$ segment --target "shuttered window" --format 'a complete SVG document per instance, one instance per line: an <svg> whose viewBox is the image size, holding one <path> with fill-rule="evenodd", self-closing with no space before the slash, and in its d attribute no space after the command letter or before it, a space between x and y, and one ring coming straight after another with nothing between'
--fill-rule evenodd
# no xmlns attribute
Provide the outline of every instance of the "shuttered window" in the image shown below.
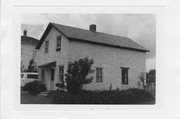
<svg viewBox="0 0 180 119"><path fill-rule="evenodd" d="M59 67L59 80L61 83L64 82L64 67L65 66L61 65Z"/></svg>
<svg viewBox="0 0 180 119"><path fill-rule="evenodd" d="M58 36L56 42L56 51L60 51L61 49L61 36Z"/></svg>
<svg viewBox="0 0 180 119"><path fill-rule="evenodd" d="M102 83L103 81L103 72L102 68L96 68L96 82L98 83Z"/></svg>
<svg viewBox="0 0 180 119"><path fill-rule="evenodd" d="M49 41L45 41L45 53L48 53L49 49Z"/></svg>
<svg viewBox="0 0 180 119"><path fill-rule="evenodd" d="M121 71L122 79L122 84L123 84L127 85L128 83L128 69L130 68L127 68L121 67Z"/></svg>
<svg viewBox="0 0 180 119"><path fill-rule="evenodd" d="M45 82L45 70L43 69L41 69L41 78L42 82L46 83Z"/></svg>

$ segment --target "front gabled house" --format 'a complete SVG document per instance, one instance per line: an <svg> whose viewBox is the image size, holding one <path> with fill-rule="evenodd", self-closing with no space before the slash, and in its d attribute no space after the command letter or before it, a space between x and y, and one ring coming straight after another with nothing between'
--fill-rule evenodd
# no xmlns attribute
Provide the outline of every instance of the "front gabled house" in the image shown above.
<svg viewBox="0 0 180 119"><path fill-rule="evenodd" d="M83 88L87 90L107 90L111 87L113 89L120 89L137 88L138 86L139 76L141 73L146 71L146 53L148 50L138 44L129 38L117 36L99 32L96 31L96 25L92 24L89 30L82 29L53 23L49 23L38 44L35 48L39 51L37 55L38 57L39 80L41 80L45 83L48 90L55 90L56 88L55 84L59 82L65 81L65 75L68 65L68 63L86 57L91 58L95 61L92 68L96 71L93 73L94 79L90 84L83 85Z"/></svg>

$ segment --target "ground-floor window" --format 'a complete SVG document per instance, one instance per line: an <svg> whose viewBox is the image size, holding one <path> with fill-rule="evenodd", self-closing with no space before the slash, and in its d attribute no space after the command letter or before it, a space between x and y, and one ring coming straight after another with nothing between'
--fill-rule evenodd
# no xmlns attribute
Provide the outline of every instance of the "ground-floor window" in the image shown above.
<svg viewBox="0 0 180 119"><path fill-rule="evenodd" d="M65 66L61 65L59 67L59 81L62 82L64 81L64 67Z"/></svg>
<svg viewBox="0 0 180 119"><path fill-rule="evenodd" d="M128 83L128 72L129 68L121 67L121 72L122 80L122 84L123 84L127 85Z"/></svg>
<svg viewBox="0 0 180 119"><path fill-rule="evenodd" d="M54 81L54 72L55 72L54 68L51 68L51 81Z"/></svg>
<svg viewBox="0 0 180 119"><path fill-rule="evenodd" d="M96 67L96 83L102 83L103 81L103 72L102 68L98 67L97 69Z"/></svg>
<svg viewBox="0 0 180 119"><path fill-rule="evenodd" d="M46 83L45 82L45 70L43 69L41 69L41 78L42 82Z"/></svg>

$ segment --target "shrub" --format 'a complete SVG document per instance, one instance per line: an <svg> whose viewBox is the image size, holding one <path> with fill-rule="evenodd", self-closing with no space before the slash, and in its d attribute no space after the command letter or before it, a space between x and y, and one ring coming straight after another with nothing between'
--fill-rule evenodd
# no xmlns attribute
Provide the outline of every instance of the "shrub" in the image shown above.
<svg viewBox="0 0 180 119"><path fill-rule="evenodd" d="M93 69L92 71L91 67L94 61L92 60L94 59L83 58L85 59L79 59L78 61L70 62L69 61L68 67L67 74L65 74L66 78L65 79L67 84L67 88L68 92L72 93L76 93L80 91L82 89L82 85L84 84L88 84L89 83L93 80L93 77L86 78L89 73L93 73Z"/></svg>
<svg viewBox="0 0 180 119"><path fill-rule="evenodd" d="M35 80L31 82L30 82L26 84L25 83L24 90L29 92L31 94L35 94L33 95L39 94L39 93L47 90L45 84L44 85L41 81Z"/></svg>
<svg viewBox="0 0 180 119"><path fill-rule="evenodd" d="M145 103L149 101L153 101L154 99L154 97L149 93L144 90L138 89L131 89L127 90L123 90L119 91L120 90L104 91L81 91L77 94L71 94L63 92L57 92L54 94L52 103L57 104L141 104Z"/></svg>

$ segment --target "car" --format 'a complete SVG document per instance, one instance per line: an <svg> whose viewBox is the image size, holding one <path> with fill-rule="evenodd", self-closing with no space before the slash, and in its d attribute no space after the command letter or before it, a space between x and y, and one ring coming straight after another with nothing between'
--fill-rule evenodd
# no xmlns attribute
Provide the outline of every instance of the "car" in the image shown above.
<svg viewBox="0 0 180 119"><path fill-rule="evenodd" d="M24 86L26 83L31 82L38 79L38 73L30 72L22 72L21 75L21 86Z"/></svg>

